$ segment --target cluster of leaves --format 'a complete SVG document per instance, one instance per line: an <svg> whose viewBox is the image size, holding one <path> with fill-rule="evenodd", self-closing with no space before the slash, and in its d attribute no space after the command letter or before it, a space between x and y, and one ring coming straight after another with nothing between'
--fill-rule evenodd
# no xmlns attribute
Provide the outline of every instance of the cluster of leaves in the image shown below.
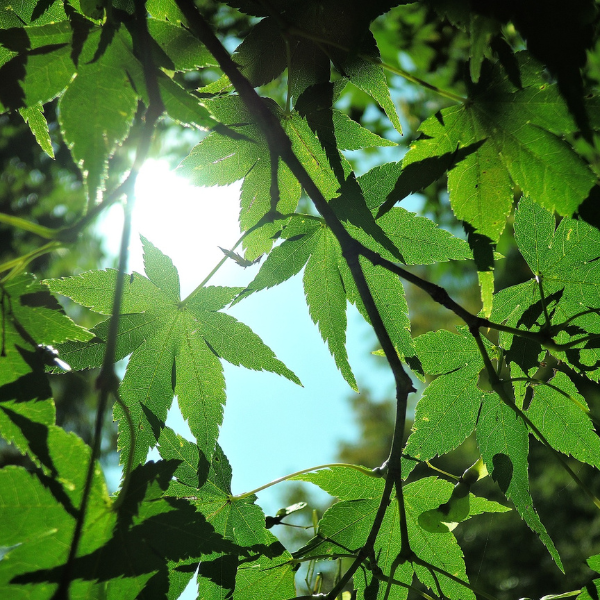
<svg viewBox="0 0 600 600"><path fill-rule="evenodd" d="M392 1L230 0L222 10L240 9L253 25L231 59L192 0L28 1L0 10L0 109L20 113L43 150L54 156L43 105L56 98L61 134L82 174L89 203L78 219L61 228L2 213L2 222L50 241L5 265L1 282L0 435L32 460L32 469L14 466L0 470L0 589L5 595L39 598L177 598L196 572L200 598L288 599L298 595L293 577L300 564L344 559L346 567L326 597L334 599L350 584L359 598L405 599L418 582L428 590L421 596L461 600L487 594L474 589L453 530L463 521L485 512L504 513L506 506L472 494L471 487L488 473L562 570L562 560L534 505L528 486L529 436L544 444L599 509L600 502L562 456L600 468L600 446L594 414L577 385L600 380L600 233L589 216L598 191L593 133L600 127L597 98L585 89L585 52L594 46L595 3L581 0L564 21L534 0L477 10L468 1L430 1L425 8ZM351 389L358 389L345 347L347 302L352 303L374 329L396 381L397 419L388 460L376 469L344 464L292 476L321 488L338 500L315 526L315 536L292 554L275 538L253 493L231 495L231 468L217 440L226 398L222 361L299 380L251 330L223 310L302 272L308 311ZM240 219L244 257L224 251L245 265L267 254L254 280L245 288L209 286L207 278L184 300L174 264L150 241L143 238L145 275L117 270L97 270L41 282L25 268L34 257L71 245L96 216L130 191L160 116L209 132L182 162L179 171L197 185L224 185L241 180ZM384 13L386 18L456 26L470 61L463 84L447 91L382 61L369 25ZM402 128L383 67L453 102L425 119L402 162L383 162L358 177L344 152L397 145L365 127L339 108L357 90L381 109L397 132ZM57 425L46 371L100 369L97 433L91 448ZM444 289L417 276L409 267L467 260L479 274L483 310L476 316L451 299ZM467 241L395 204L447 176L451 210L468 232ZM418 287L466 323L455 331L431 331L413 338L403 280ZM494 253L517 198L513 238L531 273L528 281L494 293ZM97 459L106 400L112 393L124 474L121 489L110 498ZM436 476L407 480L416 465L453 451L474 431L481 458L453 484ZM408 395L414 390L405 366L418 378L432 380L418 403L411 436L403 440ZM60 294L100 315L89 331L66 317L53 294ZM113 156L136 124L142 129L129 175ZM164 424L174 396L196 442L183 439ZM196 91L185 85L186 73L215 69L221 77ZM285 106L254 92L286 75ZM569 34L559 57L549 33L563 27ZM122 382L115 381L114 362L130 357ZM598 597L597 579L571 596ZM315 211L298 210L303 193L314 203ZM150 448L158 448L160 461L146 461ZM543 30L529 15L544 13ZM597 571L600 554L587 561Z"/></svg>

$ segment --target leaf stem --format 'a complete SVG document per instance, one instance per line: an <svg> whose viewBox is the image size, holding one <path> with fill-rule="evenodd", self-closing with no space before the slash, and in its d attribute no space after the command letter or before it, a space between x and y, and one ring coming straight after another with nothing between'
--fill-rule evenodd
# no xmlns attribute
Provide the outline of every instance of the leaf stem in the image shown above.
<svg viewBox="0 0 600 600"><path fill-rule="evenodd" d="M218 271L227 260L229 256L225 255L223 257L198 286L182 301L182 305L187 304L210 280ZM239 239L235 243L229 251L232 252L240 245L247 235L256 228L256 226L249 229L241 235Z"/></svg>
<svg viewBox="0 0 600 600"><path fill-rule="evenodd" d="M59 230L46 227L16 216L0 213L0 222L35 234L46 239L55 239L56 235Z"/></svg>
<svg viewBox="0 0 600 600"><path fill-rule="evenodd" d="M375 578L381 581L393 584L404 588L412 591L419 595L426 600L440 600L436 597L431 596L425 592L411 585L395 579L391 576L387 576L379 569L373 569L373 574Z"/></svg>
<svg viewBox="0 0 600 600"><path fill-rule="evenodd" d="M270 487L282 482L293 478L299 475L323 469L334 467L340 467L353 469L365 475L372 477L379 477L379 475L370 469L356 465L345 463L330 463L304 469L284 476L274 480L251 491L229 497L233 500L239 500L250 496Z"/></svg>
<svg viewBox="0 0 600 600"><path fill-rule="evenodd" d="M381 266L423 290L437 303L451 311L464 321L469 328L487 328L505 332L520 337L534 341L550 351L558 351L566 349L593 338L592 336L600 337L600 334L593 334L565 344L558 344L544 331L531 331L519 329L491 321L486 318L476 315L467 310L451 298L445 289L414 274L400 266L384 258L378 253L362 245L359 252L374 265Z"/></svg>
<svg viewBox="0 0 600 600"><path fill-rule="evenodd" d="M593 333L595 334L590 334L582 337L563 344L555 344L554 347L557 351L567 350L585 342L600 338L600 333Z"/></svg>
<svg viewBox="0 0 600 600"><path fill-rule="evenodd" d="M64 247L63 243L56 241L51 241L41 247L34 250L24 255L6 262L0 265L0 273L7 271L11 271L0 280L1 283L4 283L24 270L25 267L33 260L43 255L58 249Z"/></svg>
<svg viewBox="0 0 600 600"><path fill-rule="evenodd" d="M572 402L593 421L599 425L600 423L591 414L589 408L584 405L565 391L545 380L526 377L516 377L509 380L511 382L526 382L532 385L540 385L548 387L559 393Z"/></svg>
<svg viewBox="0 0 600 600"><path fill-rule="evenodd" d="M245 238L257 229L269 222L273 222L276 218L284 219L292 216L291 214L285 215L278 213L273 209L272 211L259 220L260 221L244 232L229 251L232 252L242 243ZM192 299L208 282L218 271L226 261L228 257L226 254L197 287L182 301L182 305L184 305ZM308 215L306 215L307 218L318 218Z"/></svg>
<svg viewBox="0 0 600 600"><path fill-rule="evenodd" d="M430 461L426 460L425 463L429 468L449 478L459 481L461 480L461 477L452 474L448 472L442 470L430 463Z"/></svg>
<svg viewBox="0 0 600 600"><path fill-rule="evenodd" d="M289 562L294 565L317 560L335 560L339 558L355 558L356 555L352 553L336 553L332 554L314 555L307 557L292 558Z"/></svg>

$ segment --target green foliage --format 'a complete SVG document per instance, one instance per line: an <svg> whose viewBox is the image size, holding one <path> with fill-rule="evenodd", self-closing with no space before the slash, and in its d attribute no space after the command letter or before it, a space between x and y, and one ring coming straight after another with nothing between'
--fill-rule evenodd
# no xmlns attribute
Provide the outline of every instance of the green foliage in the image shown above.
<svg viewBox="0 0 600 600"><path fill-rule="evenodd" d="M222 420L225 397L225 382L219 357L250 369L271 371L285 376L299 384L297 377L287 369L249 328L230 316L219 312L242 289L206 287L201 288L183 304L180 299L178 273L170 260L143 237L146 277L133 273L123 293L122 313L128 317L120 322L125 326L118 332L117 358L131 355L120 389L120 395L138 433L133 442L130 424L124 417L121 406L117 405L115 416L121 423L119 439L122 459L126 464L132 452L134 464L144 463L150 447L155 446L175 393L182 413L207 459L211 458ZM116 271L92 271L73 278L49 281L50 289L102 314L110 314ZM102 348L106 335L106 321L96 327L94 346L80 345L66 347L65 356L76 358L78 367L99 367L104 355ZM140 381L148 382L140 387Z"/></svg>
<svg viewBox="0 0 600 600"><path fill-rule="evenodd" d="M311 2L231 0L216 10L190 0L111 2L26 2L0 10L0 110L18 114L49 159L59 154L44 105L55 102L61 135L85 185L87 204L70 222L45 225L10 209L0 213L0 224L14 236L23 232L46 240L34 246L15 244L1 268L0 435L29 459L28 466L0 469L0 590L9 598L177 598L196 572L199 598L284 599L302 595L294 574L303 563L340 561L340 573L325 593L330 600L353 588L360 599L404 599L413 594L455 600L491 595L474 587L455 533L468 518L511 509L470 491L487 474L563 571L563 560L534 504L530 483L530 437L543 446L598 509L600 500L570 465L578 462L600 468L595 399L585 392L600 376L600 236L594 211L600 162L593 140L599 124L592 68L598 46L593 28L595 4L578 1L565 21L535 0L482 10L460 0L403 5L385 0ZM292 553L270 531L253 492L231 495L232 470L218 439L226 397L222 361L300 381L251 330L226 312L227 307L301 273L308 311L350 388L359 389L346 351L347 303L353 303L375 333L396 383L396 420L387 462L373 469L350 464L305 470L288 478L313 483L337 500L314 525L314 537ZM207 132L180 164L179 172L197 185L214 186L241 181L239 242L224 254L246 266L267 255L247 288L208 286L211 275L182 300L178 273L170 259L143 237L145 275L124 272L135 180L162 115L175 127L183 125ZM73 247L91 221L125 196L126 215L119 269L85 270L41 281L28 271L29 263L53 251ZM97 430L91 447L58 425L47 374L99 368ZM120 490L110 498L98 459L108 397L113 398L123 476ZM415 286L466 324L453 330L433 329L413 338L411 331L418 310L404 286ZM421 475L420 466L454 451L472 435L481 459L454 482ZM444 99L442 104L406 90L410 129L421 120L417 138L398 144L397 84L388 72ZM449 297L450 261L460 265L465 288L478 272L483 308L479 316ZM495 290L495 260L513 228L508 270L519 253L530 271L520 283ZM211 30L227 35L226 20L240 19L247 30L232 59ZM67 317L53 293L102 317L89 331ZM404 440L409 395L415 390L406 369L428 383L417 404L411 434ZM164 424L174 396L195 440L185 440ZM436 210L423 217L395 204L421 191ZM436 223L445 177L453 219L463 223L465 235L449 217ZM399 47L421 70L418 76L397 66ZM351 150L377 163L359 177ZM558 54L548 34L566 28L566 45ZM568 595L597 598L598 579ZM435 284L420 276L423 265L444 269ZM369 124L365 101L381 113L376 126ZM114 362L129 359L121 382L115 373ZM320 593L319 584L310 581L309 596ZM126 141L136 152L117 154ZM390 32L402 33L396 49ZM147 461L153 447L161 459ZM598 554L587 561L597 571Z"/></svg>

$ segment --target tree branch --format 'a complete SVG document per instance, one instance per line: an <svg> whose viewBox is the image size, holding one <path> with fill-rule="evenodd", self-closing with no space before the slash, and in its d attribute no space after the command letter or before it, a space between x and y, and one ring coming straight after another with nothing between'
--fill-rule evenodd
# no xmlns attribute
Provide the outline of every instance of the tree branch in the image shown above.
<svg viewBox="0 0 600 600"><path fill-rule="evenodd" d="M285 162L309 196L340 244L343 255L349 267L366 311L393 373L396 385L396 398L397 406L395 430L388 462L390 469L376 518L366 543L358 557L327 597L333 600L349 580L366 556L370 554L384 517L392 490L395 484L401 509L403 508L403 497L400 464L404 433L408 396L414 389L410 378L404 369L379 313L359 262L362 246L350 236L319 189L292 150L291 142L275 115L271 112L239 69L198 11L192 0L176 0L177 5L187 20L191 30L206 47L216 60L223 71L229 78L244 103L253 115L265 137L272 156L277 155ZM405 514L401 512L401 533L404 551L409 552L408 535Z"/></svg>

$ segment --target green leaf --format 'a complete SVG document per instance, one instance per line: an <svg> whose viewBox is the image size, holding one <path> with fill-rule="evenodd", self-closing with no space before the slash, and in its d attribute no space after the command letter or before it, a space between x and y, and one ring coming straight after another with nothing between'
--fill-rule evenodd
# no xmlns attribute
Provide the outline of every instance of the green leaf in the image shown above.
<svg viewBox="0 0 600 600"><path fill-rule="evenodd" d="M365 259L360 259L360 265L380 315L392 342L400 356L405 359L413 370L421 375L422 371L418 363L410 330L410 321L408 317L408 307L405 296L403 284L398 277L389 271L376 266ZM346 294L349 301L355 305L367 323L371 322L348 266L343 259L339 264Z"/></svg>
<svg viewBox="0 0 600 600"><path fill-rule="evenodd" d="M600 554L596 554L588 558L586 562L591 569L597 572L600 572Z"/></svg>
<svg viewBox="0 0 600 600"><path fill-rule="evenodd" d="M328 228L319 220L298 216L291 219L283 234L286 239L270 253L256 277L240 297L244 297L252 292L271 287L286 280L300 271L306 263L303 281L309 312L314 323L318 325L319 330L343 376L352 388L357 390L357 385L349 363L345 345L346 331L346 293L340 270L345 268L345 262L341 255L338 242Z"/></svg>
<svg viewBox="0 0 600 600"><path fill-rule="evenodd" d="M564 373L558 372L550 381L551 386L540 385L535 387L533 398L526 413L529 418L554 449L572 456L578 460L600 468L600 440L588 415L589 410L584 399L578 392L576 387Z"/></svg>
<svg viewBox="0 0 600 600"><path fill-rule="evenodd" d="M477 271L480 290L480 295L482 303L482 313L485 318L489 318L493 310L494 278L494 270L484 270L482 271Z"/></svg>
<svg viewBox="0 0 600 600"><path fill-rule="evenodd" d="M424 136L427 148L419 148L419 139L415 145L422 155L431 148L431 154L442 157L458 150L463 150L464 157L448 172L448 187L452 209L456 217L471 224L479 234L487 236L493 241L497 241L505 226L508 215L512 207L513 197L512 183L506 168L498 159L498 150L492 143L494 138L487 138L488 133L479 122L474 108L468 112L465 107L457 106L443 110L439 116L430 117L420 128Z"/></svg>
<svg viewBox="0 0 600 600"><path fill-rule="evenodd" d="M25 394L21 393L15 400L4 398L8 386L0 389L0 433L5 441L12 444L22 453L27 455L39 467L42 463L37 455L46 456L44 444L48 434L48 427L54 425L56 412L54 402L50 397L51 393L50 388L42 372L32 372L32 376L42 380L42 384L34 387L44 387L43 393ZM19 386L23 388L23 377Z"/></svg>
<svg viewBox="0 0 600 600"><path fill-rule="evenodd" d="M101 314L110 315L113 308L113 295L118 273L114 268L105 270L90 271L71 277L44 281L51 291L68 297L76 302ZM124 314L150 311L158 306L163 295L159 288L147 278L135 272L128 277L125 277L122 305L122 310Z"/></svg>
<svg viewBox="0 0 600 600"><path fill-rule="evenodd" d="M426 373L434 375L445 374L464 368L471 370L480 369L483 363L475 341L465 328L460 328L457 335L445 330L430 332L418 337L415 341L418 353Z"/></svg>
<svg viewBox="0 0 600 600"><path fill-rule="evenodd" d="M353 237L368 246L374 247L378 251L385 252L393 257L393 260L399 260L401 256L397 249L383 231L367 207L360 188L353 174L350 174L340 187L337 195L330 203L338 219L342 222Z"/></svg>
<svg viewBox="0 0 600 600"><path fill-rule="evenodd" d="M358 390L355 378L350 367L345 345L346 341L346 296L338 264L344 260L341 255L341 250L335 237L328 228L322 228L314 249L304 271L304 288L311 318L318 326L322 339L326 341L337 366L352 389Z"/></svg>
<svg viewBox="0 0 600 600"><path fill-rule="evenodd" d="M423 123L421 129L423 136L409 153L418 151L418 155L441 156L459 149L470 149L470 153L450 171L448 183L451 204L457 218L469 222L479 233L496 242L504 227L512 205L513 185L519 186L524 194L549 210L555 210L562 215L572 215L587 196L596 179L585 163L561 137L565 131L574 129L564 103L554 86L535 81L533 77L523 80L523 88L515 88L506 74L496 67L484 76L474 88L468 103L443 110ZM531 68L524 58L520 57L522 69Z"/></svg>
<svg viewBox="0 0 600 600"><path fill-rule="evenodd" d="M378 209L377 218L387 212L397 203L409 195L420 191L441 177L450 166L458 153L451 149L440 156L435 156L436 152L431 153L422 139L418 145L412 144L409 151L401 163L388 163L375 167L360 177L358 180L364 193L367 204L370 210Z"/></svg>
<svg viewBox="0 0 600 600"><path fill-rule="evenodd" d="M90 454L89 448L82 440L58 427L49 426L43 439L37 439L38 458L46 471L54 478L54 485L47 486L48 478L40 471L30 473L20 467L6 467L0 471L0 517L4 524L0 533L0 545L9 549L0 563L0 594L12 597L20 593L25 597L48 598L55 589L69 550L77 511L80 505L86 472ZM103 544L115 523L115 518L101 472L98 468L94 474L80 549L82 553L92 552ZM73 585L73 594L91 593L89 580ZM40 433L33 428L28 434Z"/></svg>
<svg viewBox="0 0 600 600"><path fill-rule="evenodd" d="M543 320L538 286L534 279L530 281L502 290L494 296L494 306L490 317L492 321L503 323L511 327L528 330L532 329L536 330ZM532 375L539 368L542 357L542 349L540 344L505 332L500 332L499 345L505 349L505 360L509 363L517 364L525 374Z"/></svg>
<svg viewBox="0 0 600 600"><path fill-rule="evenodd" d="M384 484L384 479L369 477L350 468L335 467L301 475L294 478L314 483L329 493L340 491L340 500L327 510L320 521L317 535L295 554L303 557L344 554L357 551L364 545L378 508ZM422 528L420 523L421 515L439 508L441 504L449 500L453 492L453 484L433 478L422 479L404 487L404 501L411 548L420 560L436 566L468 583L462 553L452 533L432 533ZM394 500L387 509L382 526L375 545L375 554L378 558L378 565L387 575L401 548L399 525L398 503ZM394 577L408 584L412 581L413 570L425 585L436 591L438 583L448 598L475 598L470 590L440 573L436 573L437 584L429 569L414 562L404 564L396 570ZM468 516L489 512L505 512L506 508L470 494ZM371 580L368 575L364 582L359 576L355 580L355 585L362 590ZM398 586L392 586L393 599L405 597ZM377 598L384 598L385 584L379 589ZM364 496L359 495L362 487L366 491Z"/></svg>
<svg viewBox="0 0 600 600"><path fill-rule="evenodd" d="M295 107L299 114L306 119L311 128L318 136L322 145L331 155L338 154L340 150L357 150L370 147L393 146L397 144L374 133L364 127L344 113L332 106L339 95L339 85L327 83L312 86L305 90L297 101Z"/></svg>
<svg viewBox="0 0 600 600"><path fill-rule="evenodd" d="M458 447L474 430L483 394L476 386L479 369L461 369L434 380L427 388L417 407L411 434L407 443L405 453L409 456L421 461L429 460L437 456L443 455Z"/></svg>
<svg viewBox="0 0 600 600"><path fill-rule="evenodd" d="M403 264L431 264L453 260L465 260L472 259L472 253L467 242L456 237L447 231L438 227L434 222L424 217L419 216L402 208L398 207L391 210L376 221L400 253ZM386 258L394 260L389 254Z"/></svg>
<svg viewBox="0 0 600 600"><path fill-rule="evenodd" d="M19 111L25 122L28 124L38 143L42 149L50 158L54 158L54 151L52 146L47 122L44 116L43 109L41 105L34 106L20 109Z"/></svg>
<svg viewBox="0 0 600 600"><path fill-rule="evenodd" d="M241 365L249 369L270 371L284 376L300 386L302 384L295 374L288 369L260 339L250 328L229 315L218 312L194 310L194 315L199 322L199 332L208 342L216 354L234 365Z"/></svg>
<svg viewBox="0 0 600 600"><path fill-rule="evenodd" d="M191 70L200 67L215 66L216 62L208 50L186 29L168 21L156 19L148 19L148 30L153 39L159 46L167 60L163 63L157 63L168 70L179 71Z"/></svg>
<svg viewBox="0 0 600 600"><path fill-rule="evenodd" d="M392 101L383 68L377 63L380 59L379 51L375 40L371 33L367 32L362 41L360 53L345 62L343 66L345 74L351 82L374 99L384 111L398 132L402 134L402 128L396 110Z"/></svg>
<svg viewBox="0 0 600 600"><path fill-rule="evenodd" d="M82 169L90 198L94 199L103 186L106 168L106 162L128 133L136 111L138 97L131 84L131 79L141 72L141 66L133 54L130 36L122 26L115 31L111 42L99 57L95 56L102 44L100 34L90 35L86 41L80 58L77 76L69 86L59 102L61 128L66 141L69 145L74 159Z"/></svg>
<svg viewBox="0 0 600 600"><path fill-rule="evenodd" d="M580 594L576 598L576 600L593 600L600 596L600 579L594 579L584 587Z"/></svg>
<svg viewBox="0 0 600 600"><path fill-rule="evenodd" d="M236 135L227 135L214 131L192 150L179 166L179 173L189 178L192 184L203 186L227 185L242 179L240 222L241 229L245 231L257 224L272 208L271 187L271 159L266 142L241 100L236 96L228 96L204 102L218 121L228 126ZM295 211L300 195L300 186L284 163L279 160L277 173L280 197L276 208L282 215ZM252 237L256 244L250 248L250 259L270 250L274 240L262 237ZM281 117L281 110L270 102L268 106Z"/></svg>
<svg viewBox="0 0 600 600"><path fill-rule="evenodd" d="M286 46L279 25L275 19L266 18L255 25L237 48L233 58L240 67L241 71L254 87L265 85L280 75L286 67Z"/></svg>
<svg viewBox="0 0 600 600"><path fill-rule="evenodd" d="M549 257L549 251L551 247L556 227L554 216L548 211L537 205L530 198L523 198L520 202L518 208L515 212L515 240L523 257L526 261L534 275L541 275L546 269Z"/></svg>
<svg viewBox="0 0 600 600"><path fill-rule="evenodd" d="M162 598L169 587L181 587L180 578L169 576L168 567L176 568L183 563L197 565L201 557L216 551L232 551L232 544L218 535L204 517L186 500L174 498L162 498L177 465L176 461L161 461L157 463L150 462L133 470L125 498L117 511L113 510L104 488L93 489L79 554L73 563L77 578L71 589L73 596L95 597L103 592L107 598L135 597ZM34 502L24 514L29 516L32 524L39 530L39 522L46 524L43 531L33 531L26 543L9 552L11 560L2 561L0 578L11 568L19 567L22 572L11 580L12 585L37 583L38 591L52 590L61 577L63 564L67 554L75 518L73 509L61 513L57 500L40 503L39 498L45 496L34 490ZM71 444L71 460L78 459L85 465L85 459L76 453L77 448ZM10 510L15 503L8 501L3 508ZM36 550L41 555L34 560L30 558ZM21 526L20 534L27 529Z"/></svg>
<svg viewBox="0 0 600 600"><path fill-rule="evenodd" d="M185 468L180 467L175 473L178 480L169 485L168 496L185 497L202 513L218 535L235 545L226 553L217 551L202 559L198 578L199 594L202 598L221 598L235 589L235 597L251 600L258 597L272 597L278 600L286 600L294 595L293 572L289 554L270 532L265 528L265 515L255 503L256 497L237 498L231 496L231 466L218 444L207 475L196 479L200 486L194 480L194 474L203 471L196 446L177 437L181 449L177 450L177 443L167 429L165 433L172 438L168 444L165 437L161 437L160 453L168 457L185 456Z"/></svg>
<svg viewBox="0 0 600 600"><path fill-rule="evenodd" d="M439 502L448 500L453 490L453 486L449 482L430 477L418 481L405 487L405 501L409 534L412 549L422 561L436 566L468 583L464 560L462 552L452 533L432 533L422 528L419 524L419 516L439 506ZM413 564L415 573L419 579L432 590L436 590L438 583L441 588L441 592L449 598L474 599L476 595L467 587L463 586L440 573L433 574L431 570L425 566L418 564ZM397 503L393 503L396 511Z"/></svg>
<svg viewBox="0 0 600 600"><path fill-rule="evenodd" d="M283 282L300 272L315 249L320 238L323 225L322 221L313 217L300 215L291 217L288 223L282 232L284 240L282 244L273 248L261 266L259 271L254 279L239 297L240 299L256 291L270 288Z"/></svg>
<svg viewBox="0 0 600 600"><path fill-rule="evenodd" d="M146 238L142 238L146 277L136 274L126 278L117 343L117 359L131 355L120 389L121 398L129 410L134 426L135 445L121 405L116 403L114 410L115 418L119 419L119 448L123 450L121 460L126 462L133 447L134 465L143 462L149 449L156 444L174 396L178 398L179 407L206 456L211 457L222 419L225 400L225 385L220 358L251 369L280 373L298 384L298 379L249 328L228 315L218 312L240 292L241 288L203 288L184 302L180 302L178 273L171 260L151 244ZM71 278L48 282L51 288L84 305L104 313L111 313L116 271L95 271ZM87 346L71 345L61 348L65 357L71 358L78 367L98 366L103 356L103 348L108 332L108 320L94 327L95 338Z"/></svg>
<svg viewBox="0 0 600 600"><path fill-rule="evenodd" d="M351 167L347 160L337 151L333 154L329 152L323 146L320 139L315 135L308 122L299 114L295 112L282 124L291 141L294 152L325 198L329 200L338 195L338 190L350 173Z"/></svg>
<svg viewBox="0 0 600 600"><path fill-rule="evenodd" d="M479 81L482 65L485 58L490 59L492 53L490 44L492 37L498 33L500 29L500 24L497 20L478 14L472 13L470 16L469 30L470 34L470 60L469 64L471 80L475 83Z"/></svg>
<svg viewBox="0 0 600 600"><path fill-rule="evenodd" d="M529 491L528 470L527 460L529 447L527 428L521 419L495 395L487 396L483 398L482 407L477 426L477 441L488 472L508 499L512 500L521 517L539 537L560 569L564 571L559 554L533 506L533 502Z"/></svg>
<svg viewBox="0 0 600 600"><path fill-rule="evenodd" d="M18 27L23 27L23 24L29 25L33 20L38 25L50 24L68 19L65 13L64 5L60 2L54 1L45 3L41 6L37 0L25 0L17 4L4 4L0 13L0 23L3 28Z"/></svg>
<svg viewBox="0 0 600 600"><path fill-rule="evenodd" d="M389 147L398 145L394 142L381 137L362 126L347 115L336 109L333 110L333 122L335 135L339 150L357 150L365 148L378 147Z"/></svg>
<svg viewBox="0 0 600 600"><path fill-rule="evenodd" d="M93 336L87 330L74 324L65 314L55 298L31 274L22 274L6 282L0 291L2 319L0 325L2 348L0 355L0 387L10 383L34 371L37 378L43 377L43 368L45 357L44 347L58 344L67 340L88 340ZM16 395L12 398L17 398L27 394L26 378L14 389L5 388L4 393L9 394L13 391ZM45 394L45 385L40 389L36 384L39 393Z"/></svg>
<svg viewBox="0 0 600 600"><path fill-rule="evenodd" d="M317 535L302 548L297 551L297 555L305 557L328 555L333 556L340 554L356 554L365 543L375 518L380 503L379 499L354 499L340 501L327 509L319 523Z"/></svg>
<svg viewBox="0 0 600 600"><path fill-rule="evenodd" d="M438 507L424 512L419 515L419 524L424 530L434 533L444 533L454 530L458 524L472 516L486 512L506 512L510 509L495 502L482 498L478 498L469 493L470 485L461 479L454 487L450 498Z"/></svg>
<svg viewBox="0 0 600 600"><path fill-rule="evenodd" d="M515 218L515 236L521 249L523 244L526 259L532 269L540 269L533 273L542 277L544 286L548 286L551 292L558 288L564 288L565 299L578 304L581 310L585 307L600 308L600 281L597 276L600 266L597 259L600 254L600 232L595 228L582 221L566 218L561 221L550 239L550 229L554 227L554 218L546 211L541 212L538 208L533 208L530 200L524 199L519 205L519 212ZM532 231L529 239L525 240L525 229L529 225Z"/></svg>
<svg viewBox="0 0 600 600"><path fill-rule="evenodd" d="M333 497L342 500L375 499L380 498L383 492L384 484L383 478L375 476L370 477L356 469L351 465L346 466L334 466L307 473L296 475L289 479L310 482L319 487ZM360 470L366 467L359 467Z"/></svg>
<svg viewBox="0 0 600 600"><path fill-rule="evenodd" d="M186 22L185 18L179 9L177 5L167 0L147 0L146 7L150 14L157 19L167 20L173 23L177 23Z"/></svg>
<svg viewBox="0 0 600 600"><path fill-rule="evenodd" d="M140 236L143 248L144 269L148 280L162 290L168 299L177 302L180 300L180 285L178 272L170 258L165 255L142 235Z"/></svg>
<svg viewBox="0 0 600 600"><path fill-rule="evenodd" d="M411 434L406 444L405 455L414 459L425 461L454 450L470 435L475 427L481 404L485 395L477 386L479 372L483 366L483 362L475 342L469 334L456 335L443 330L419 336L415 341L417 352L426 373L443 374L429 384L417 405ZM403 476L407 475L416 465L416 461L403 457Z"/></svg>
<svg viewBox="0 0 600 600"><path fill-rule="evenodd" d="M39 26L10 29L3 34L3 44L11 49L11 53L6 56L6 60L0 68L0 75L3 80L3 88L0 92L0 111L13 110L45 103L51 100L61 93L71 80L75 71L75 66L72 59L70 43L73 34L69 22L43 24Z"/></svg>
<svg viewBox="0 0 600 600"><path fill-rule="evenodd" d="M158 81L161 97L166 111L170 118L182 124L193 125L203 130L217 126L217 123L208 110L199 100L198 98L185 90L171 79L165 75L159 74Z"/></svg>
<svg viewBox="0 0 600 600"><path fill-rule="evenodd" d="M233 551L232 544L222 538L192 504L184 499L162 497L168 486L177 465L177 461L160 461L156 463L151 462L134 470L127 495L120 509L117 525L108 542L95 553L84 558L82 567L86 566L85 559L94 566L99 576L111 579L108 587L111 597L133 597L164 598L168 588L170 598L176 597L172 587L179 588L187 583L201 559L216 551ZM173 577L185 565L193 565L191 569L184 569L180 577Z"/></svg>
<svg viewBox="0 0 600 600"><path fill-rule="evenodd" d="M600 254L600 234L597 229L584 222L564 217L556 229L554 217L547 211L534 205L529 199L522 199L515 217L515 237L520 249L536 278L513 291L514 298L503 311L514 311L510 319L514 322L517 317L530 327L535 323L539 326L546 325L545 306L549 317L549 324L560 343L566 343L583 337L583 333L596 333L600 331L600 320L596 311L600 306L599 263L597 259ZM557 354L578 372L593 380L597 380L600 375L600 371L597 367L598 352L593 341ZM522 367L525 371L534 367L535 355L530 351L530 360ZM542 300L540 286L544 294Z"/></svg>

